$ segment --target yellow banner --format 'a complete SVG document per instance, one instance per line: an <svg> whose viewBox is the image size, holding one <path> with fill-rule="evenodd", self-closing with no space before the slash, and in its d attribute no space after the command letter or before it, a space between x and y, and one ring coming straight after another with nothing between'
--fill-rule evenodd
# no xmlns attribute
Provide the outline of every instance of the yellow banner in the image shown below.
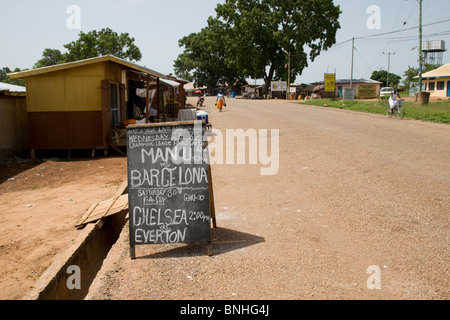
<svg viewBox="0 0 450 320"><path fill-rule="evenodd" d="M377 86L374 84L359 84L358 87L358 98L361 99L368 99L377 98Z"/></svg>
<svg viewBox="0 0 450 320"><path fill-rule="evenodd" d="M325 74L324 80L325 92L335 92L335 82L336 84L335 74Z"/></svg>

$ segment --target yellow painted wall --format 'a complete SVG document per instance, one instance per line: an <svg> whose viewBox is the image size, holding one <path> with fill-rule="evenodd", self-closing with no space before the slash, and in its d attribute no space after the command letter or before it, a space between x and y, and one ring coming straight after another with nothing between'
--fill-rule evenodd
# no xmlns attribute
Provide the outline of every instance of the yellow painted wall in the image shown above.
<svg viewBox="0 0 450 320"><path fill-rule="evenodd" d="M27 100L28 112L60 112L89 111L102 111L101 80L106 79L105 62L98 63L40 75L31 76L26 79L27 91ZM120 72L118 77L120 78Z"/></svg>
<svg viewBox="0 0 450 320"><path fill-rule="evenodd" d="M65 83L64 79L65 73L64 71L60 71L42 75L26 78L27 96L27 107L29 112L61 111L66 109L65 104Z"/></svg>
<svg viewBox="0 0 450 320"><path fill-rule="evenodd" d="M85 66L66 70L66 85L67 107L66 111L102 111L101 82L104 78L104 63L94 64Z"/></svg>
<svg viewBox="0 0 450 320"><path fill-rule="evenodd" d="M448 81L450 81L450 78L441 78L443 79L423 80L427 85L427 92L430 92L430 97L439 98L446 98L447 96ZM438 90L437 87L437 83L442 81L445 83L444 90ZM429 90L430 86L430 83L434 83L434 90Z"/></svg>
<svg viewBox="0 0 450 320"><path fill-rule="evenodd" d="M105 68L104 79L108 79L109 81L117 83L121 83L122 81L122 69L117 65L110 62L105 62Z"/></svg>

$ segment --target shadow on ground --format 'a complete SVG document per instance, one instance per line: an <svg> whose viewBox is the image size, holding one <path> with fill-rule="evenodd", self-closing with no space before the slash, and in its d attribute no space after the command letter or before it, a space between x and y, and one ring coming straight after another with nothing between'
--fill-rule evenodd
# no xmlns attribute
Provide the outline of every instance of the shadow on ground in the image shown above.
<svg viewBox="0 0 450 320"><path fill-rule="evenodd" d="M242 249L266 241L263 237L253 235L237 231L224 228L214 228L212 231L212 252L214 257L228 252ZM155 249L159 252L139 257L138 255L137 259L148 259L171 258L183 257L202 256L207 255L207 243L199 243L197 244L191 244L181 245L171 249L167 250L167 246L162 245Z"/></svg>

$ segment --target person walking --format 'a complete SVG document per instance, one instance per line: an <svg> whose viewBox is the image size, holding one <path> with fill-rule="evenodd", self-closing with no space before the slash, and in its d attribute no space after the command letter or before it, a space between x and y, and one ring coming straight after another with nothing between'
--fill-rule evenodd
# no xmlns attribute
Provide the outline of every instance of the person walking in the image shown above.
<svg viewBox="0 0 450 320"><path fill-rule="evenodd" d="M216 102L217 110L218 108L220 113L221 112L223 107L226 106L225 96L224 95L222 91L223 90L220 90L217 96Z"/></svg>

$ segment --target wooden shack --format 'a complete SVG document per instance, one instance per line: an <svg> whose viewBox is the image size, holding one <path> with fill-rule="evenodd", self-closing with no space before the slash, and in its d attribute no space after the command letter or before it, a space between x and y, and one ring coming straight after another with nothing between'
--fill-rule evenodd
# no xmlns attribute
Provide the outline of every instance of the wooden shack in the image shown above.
<svg viewBox="0 0 450 320"><path fill-rule="evenodd" d="M132 118L143 122L142 118L137 118L135 112L136 108L135 93L136 88L157 88L155 96L151 104L158 112L157 117L153 117L152 121L158 122L162 117L160 105L160 79L166 79L165 75L147 68L110 55L52 66L9 74L12 79L25 79L27 91L27 101L29 146L34 157L34 150L65 149L91 149L94 155L96 149L103 149L106 154L109 149L116 146L119 142L117 138L117 130L123 129L123 124ZM147 96L143 114L145 121L149 122L149 109L148 104L149 96Z"/></svg>
<svg viewBox="0 0 450 320"><path fill-rule="evenodd" d="M27 126L26 95L26 91L25 87L4 83L0 83L0 160L10 157L18 155L26 148L28 143L26 130Z"/></svg>

